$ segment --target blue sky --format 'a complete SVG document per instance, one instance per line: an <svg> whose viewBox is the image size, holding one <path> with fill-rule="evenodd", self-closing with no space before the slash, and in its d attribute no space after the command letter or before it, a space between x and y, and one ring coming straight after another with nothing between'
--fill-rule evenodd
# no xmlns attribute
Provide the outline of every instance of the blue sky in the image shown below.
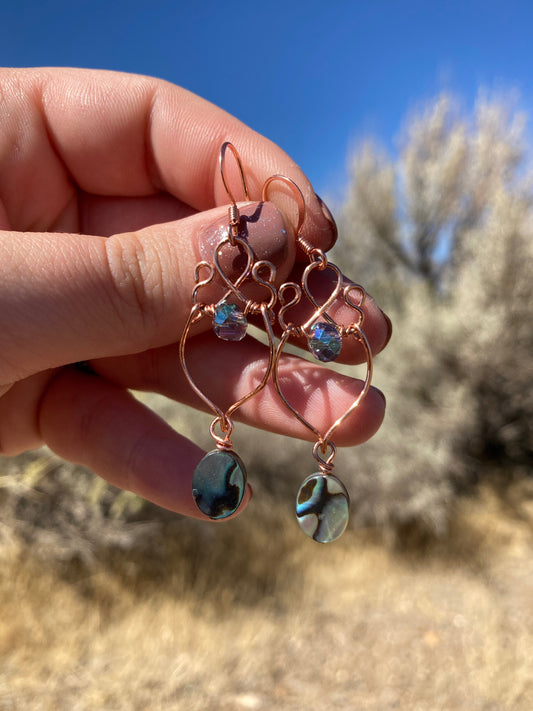
<svg viewBox="0 0 533 711"><path fill-rule="evenodd" d="M78 0L2 0L0 12L0 65L5 66L61 65L103 68L151 74L180 84L221 106L281 145L306 171L320 194L339 198L347 179L347 154L356 142L369 135L378 137L392 150L406 113L417 104L445 89L457 94L471 106L480 86L495 92L517 87L521 97L520 106L528 113L533 103L533 3L523 1L369 0L271 0L267 3L198 1Z"/></svg>

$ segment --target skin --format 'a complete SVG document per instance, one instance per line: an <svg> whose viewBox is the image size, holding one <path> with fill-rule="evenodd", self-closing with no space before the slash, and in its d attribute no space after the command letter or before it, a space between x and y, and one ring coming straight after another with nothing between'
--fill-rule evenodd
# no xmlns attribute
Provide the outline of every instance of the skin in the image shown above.
<svg viewBox="0 0 533 711"><path fill-rule="evenodd" d="M228 199L217 168L221 143L229 139L239 150L253 204L242 208L261 213L261 186L270 175L281 172L300 186L307 204L303 235L313 246L327 250L336 239L335 227L302 171L281 149L214 105L174 85L146 77L109 72L70 69L0 70L0 453L10 456L45 444L65 459L86 465L108 481L182 514L203 518L191 498L191 478L203 452L130 395L127 388L156 392L196 407L202 406L178 367L178 339L190 312L195 269L213 225L226 223ZM187 346L188 361L194 364L194 379L218 403L233 403L254 386L268 360L265 347L248 336L236 351L213 339L207 319L193 332ZM321 431L347 408L360 390L361 382L292 356L282 356L280 372L288 398ZM270 385L236 412L235 419L286 435L313 440L312 436L285 408ZM286 247L280 252L266 233L261 249L277 264L278 280L298 280L306 259L295 247L295 209L290 194L282 184L270 187L268 198L285 209ZM334 437L337 445L356 445L373 435L383 420L385 401L379 390L373 389ZM389 322L369 296L364 304L365 330L375 355L383 348L390 335ZM226 173L236 195L241 189L236 164L228 159ZM344 362L361 362L362 352L354 341L343 353ZM331 274L323 273L314 284L317 293L327 292ZM333 310L341 320L347 308L340 303ZM225 377L213 378L213 356L218 370ZM83 360L85 368L71 366Z"/></svg>

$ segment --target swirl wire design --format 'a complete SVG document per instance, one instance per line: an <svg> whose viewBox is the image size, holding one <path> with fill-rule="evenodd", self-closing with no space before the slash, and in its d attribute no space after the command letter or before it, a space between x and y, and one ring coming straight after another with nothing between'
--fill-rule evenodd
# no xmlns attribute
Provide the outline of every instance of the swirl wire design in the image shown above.
<svg viewBox="0 0 533 711"><path fill-rule="evenodd" d="M279 287L278 296L280 307L278 314L278 322L283 332L275 352L272 374L276 390L283 403L291 412L317 439L312 452L323 474L330 474L333 469L333 461L337 451L332 439L335 431L341 426L360 404L370 389L373 372L373 360L370 346L362 328L364 319L363 306L366 294L362 286L355 284L343 285L342 275L338 267L329 261L323 251L313 246L302 236L301 232L305 219L305 201L299 186L291 179L282 175L273 175L263 185L263 201L267 196L268 187L277 179L290 187L296 199L298 207L298 221L296 231L297 244L308 257L309 263L304 270L300 284L293 282L286 282ZM341 338L354 337L362 346L365 352L366 374L361 391L347 410L334 421L326 431L321 431L300 413L287 398L282 389L279 372L280 360L285 346L290 339L296 337L312 338L311 328L320 318L334 326ZM336 278L336 283L330 295L322 305L318 304L309 287L309 277L314 270L323 271L328 269L333 272ZM355 312L356 316L355 320L346 326L337 324L327 312L341 294L345 304ZM286 318L288 311L301 302L304 297L315 308L310 317L302 324L295 324ZM293 292L292 298L286 298L289 291ZM354 302L354 294L358 294L358 299Z"/></svg>
<svg viewBox="0 0 533 711"><path fill-rule="evenodd" d="M240 215L236 202L227 182L225 167L226 154L228 150L233 153L238 166L245 197L249 198L244 172L238 152L231 143L225 142L220 149L219 164L223 184L230 199L228 236L222 239L215 248L212 262L202 261L197 264L195 270L195 285L192 292L192 306L181 337L179 347L179 359L184 374L191 388L213 413L215 417L210 427L210 433L219 450L232 450L231 437L234 427L231 417L236 410L262 390L266 385L271 375L275 356L275 341L272 326L275 320L274 307L277 300L277 293L273 283L276 276L276 269L271 263L265 260L256 261L252 250L246 240L239 236ZM263 376L255 388L241 397L224 411L200 388L194 380L187 364L186 355L186 346L192 326L205 317L213 317L217 307L231 297L243 305L243 315L260 315L263 320L268 339L269 359ZM220 262L220 254L225 247L239 247L246 256L246 264L240 275L233 281L226 275ZM222 297L215 302L206 302L201 299L201 290L213 283L216 277L227 288ZM250 300L239 288L247 281L252 281L267 290L267 296L264 301Z"/></svg>

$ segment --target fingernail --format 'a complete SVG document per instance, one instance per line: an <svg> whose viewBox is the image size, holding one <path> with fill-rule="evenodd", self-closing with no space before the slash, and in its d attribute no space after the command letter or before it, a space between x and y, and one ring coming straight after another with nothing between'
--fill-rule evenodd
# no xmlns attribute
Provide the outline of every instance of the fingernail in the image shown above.
<svg viewBox="0 0 533 711"><path fill-rule="evenodd" d="M284 219L280 211L270 201L260 203L249 203L239 207L240 219L239 236L246 240L253 252L256 260L266 260L270 262L276 267L288 263L294 249L292 236L289 235ZM212 262L215 251L219 243L228 236L229 223L227 215L208 225L200 231L198 244L200 258L207 261ZM232 249L228 247L221 250L219 257L221 266L229 278L243 270L246 264L246 255L237 249Z"/></svg>
<svg viewBox="0 0 533 711"><path fill-rule="evenodd" d="M389 317L380 309L383 316L386 322L387 326L387 335L384 343L382 347L383 348L388 344L392 335L393 327L392 328L392 323Z"/></svg>
<svg viewBox="0 0 533 711"><path fill-rule="evenodd" d="M315 197L317 198L323 214L329 225L331 230L331 241L327 249L331 249L335 244L337 240L338 236L338 231L336 223L333 217L331 212L326 204L319 195L315 192Z"/></svg>
<svg viewBox="0 0 533 711"><path fill-rule="evenodd" d="M386 398L383 392L379 389L374 386L373 387L373 388L377 394L379 394L383 401L386 407L387 401L386 403Z"/></svg>

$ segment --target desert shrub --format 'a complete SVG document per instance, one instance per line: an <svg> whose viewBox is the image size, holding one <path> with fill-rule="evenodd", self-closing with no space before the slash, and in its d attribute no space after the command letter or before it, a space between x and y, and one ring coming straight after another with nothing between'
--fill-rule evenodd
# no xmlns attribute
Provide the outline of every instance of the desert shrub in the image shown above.
<svg viewBox="0 0 533 711"><path fill-rule="evenodd" d="M505 101L480 99L471 115L448 97L443 95L413 116L406 127L398 157L393 159L374 143L364 143L354 156L352 178L345 207L337 261L378 298L394 321L394 334L388 349L378 358L376 381L388 396L388 417L378 437L350 456L366 474L355 481L360 522L382 524L397 530L422 526L434 532L445 532L455 496L487 478L505 484L532 472L533 360L533 331L530 320L533 297L533 217L529 150L525 140L524 118Z"/></svg>

